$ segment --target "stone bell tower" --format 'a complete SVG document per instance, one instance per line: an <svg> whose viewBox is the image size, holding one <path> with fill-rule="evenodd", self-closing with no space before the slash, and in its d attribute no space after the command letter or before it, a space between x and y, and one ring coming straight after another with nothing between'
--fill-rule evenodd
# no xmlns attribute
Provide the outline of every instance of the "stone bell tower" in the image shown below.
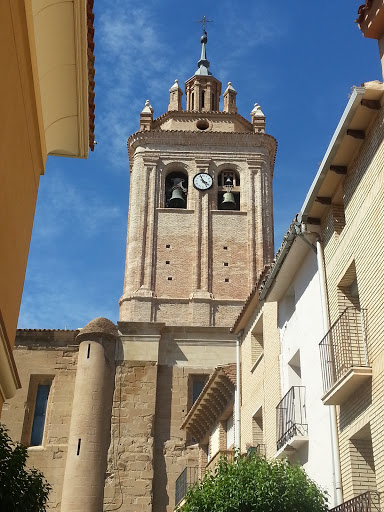
<svg viewBox="0 0 384 512"><path fill-rule="evenodd" d="M119 342L116 354L116 373L110 447L104 502L108 510L123 503L122 511L173 511L175 482L186 466L197 465L197 448L179 427L208 377L218 365L235 362L235 341L229 330L263 267L273 259L273 239L272 180L276 147L276 140L265 132L265 117L256 103L250 122L237 113L235 89L230 82L223 95L224 109L219 111L221 82L212 75L206 55L207 33L203 30L198 71L185 83L186 107L183 111L182 92L177 81L171 86L168 111L154 120L152 107L148 99L140 115L140 130L129 137L128 146L131 176L126 264L123 295L120 300Z"/></svg>
<svg viewBox="0 0 384 512"><path fill-rule="evenodd" d="M237 113L235 90L230 82L224 93L224 110L219 112L221 82L211 75L206 54L207 36L205 32L201 38L201 55L196 73L185 83L186 110L182 110L182 92L176 80L170 91L169 111L154 120L152 107L148 100L141 114L140 130L130 137L128 143L131 171L131 177L127 253L124 292L120 302L120 321L163 322L174 325L225 326L231 325L264 265L270 262L274 254L273 237L272 181L276 144L275 139L265 133L265 117L257 105L252 112L250 122Z"/></svg>

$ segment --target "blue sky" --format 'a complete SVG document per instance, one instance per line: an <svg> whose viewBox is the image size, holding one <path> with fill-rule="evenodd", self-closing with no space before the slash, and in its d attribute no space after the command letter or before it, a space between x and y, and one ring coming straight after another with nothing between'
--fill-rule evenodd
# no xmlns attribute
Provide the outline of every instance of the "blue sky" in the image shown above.
<svg viewBox="0 0 384 512"><path fill-rule="evenodd" d="M361 0L324 0L320 2L248 0L237 0L178 2L169 0L138 2L127 0L95 0L96 136L97 146L87 161L49 156L45 174L41 179L19 323L20 328L79 328L98 316L105 316L116 322L118 318L118 300L122 294L129 192L129 171L126 142L129 135L138 130L140 114L146 99L150 99L156 118L168 109L169 89L177 77L181 85L194 73L200 53L201 26L195 22L204 14L215 22L207 24L208 36L207 54L214 76L223 82L223 91L228 81L236 88L238 111L248 120L255 101L260 104L267 119L266 130L278 140L274 180L275 243L277 248L292 219L299 210L346 104L352 86L382 78L377 41L364 39L354 21Z"/></svg>

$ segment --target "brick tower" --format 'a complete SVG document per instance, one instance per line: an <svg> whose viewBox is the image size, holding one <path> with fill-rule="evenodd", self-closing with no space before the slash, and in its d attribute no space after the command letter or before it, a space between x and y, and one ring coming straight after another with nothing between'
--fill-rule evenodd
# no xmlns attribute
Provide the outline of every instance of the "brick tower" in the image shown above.
<svg viewBox="0 0 384 512"><path fill-rule="evenodd" d="M206 55L207 33L203 30L198 71L185 83L186 109L182 108L182 93L177 80L171 88L168 112L155 119L148 99L140 117L140 129L128 139L131 176L126 267L123 296L120 301L120 320L118 324L121 342L118 352L111 433L112 437L104 500L107 507L116 505L122 500L126 511L173 511L175 481L184 468L197 462L197 448L179 427L215 366L235 361L235 342L228 329L232 325L263 266L271 261L274 253L273 240L272 180L276 140L265 133L265 117L256 103L249 122L237 113L235 90L230 82L223 95L224 109L219 111L221 84L211 73Z"/></svg>

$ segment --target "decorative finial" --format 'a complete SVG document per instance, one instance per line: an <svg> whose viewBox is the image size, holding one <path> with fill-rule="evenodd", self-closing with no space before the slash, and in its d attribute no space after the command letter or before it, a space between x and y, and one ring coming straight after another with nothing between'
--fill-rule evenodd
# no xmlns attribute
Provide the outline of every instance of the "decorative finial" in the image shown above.
<svg viewBox="0 0 384 512"><path fill-rule="evenodd" d="M142 113L153 113L154 110L150 103L151 102L147 99L145 103L145 105L142 111Z"/></svg>
<svg viewBox="0 0 384 512"><path fill-rule="evenodd" d="M263 113L259 104L255 102L253 110L251 112L251 116L256 117L264 117L264 113Z"/></svg>

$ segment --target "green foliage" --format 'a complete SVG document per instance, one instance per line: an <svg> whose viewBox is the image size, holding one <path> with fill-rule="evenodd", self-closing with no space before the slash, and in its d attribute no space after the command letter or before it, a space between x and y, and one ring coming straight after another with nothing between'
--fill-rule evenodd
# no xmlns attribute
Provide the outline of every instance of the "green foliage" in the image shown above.
<svg viewBox="0 0 384 512"><path fill-rule="evenodd" d="M41 472L35 469L26 469L25 466L28 455L26 447L12 441L8 434L4 425L0 424L0 512L44 512L51 486L45 481Z"/></svg>
<svg viewBox="0 0 384 512"><path fill-rule="evenodd" d="M255 454L251 454L249 458L237 456L233 462L229 461L224 457L220 459L213 472L207 472L202 480L188 490L185 503L181 508L181 512L323 512L328 510L326 494L309 478L302 467L298 465L291 465L286 461L275 460L269 461Z"/></svg>

